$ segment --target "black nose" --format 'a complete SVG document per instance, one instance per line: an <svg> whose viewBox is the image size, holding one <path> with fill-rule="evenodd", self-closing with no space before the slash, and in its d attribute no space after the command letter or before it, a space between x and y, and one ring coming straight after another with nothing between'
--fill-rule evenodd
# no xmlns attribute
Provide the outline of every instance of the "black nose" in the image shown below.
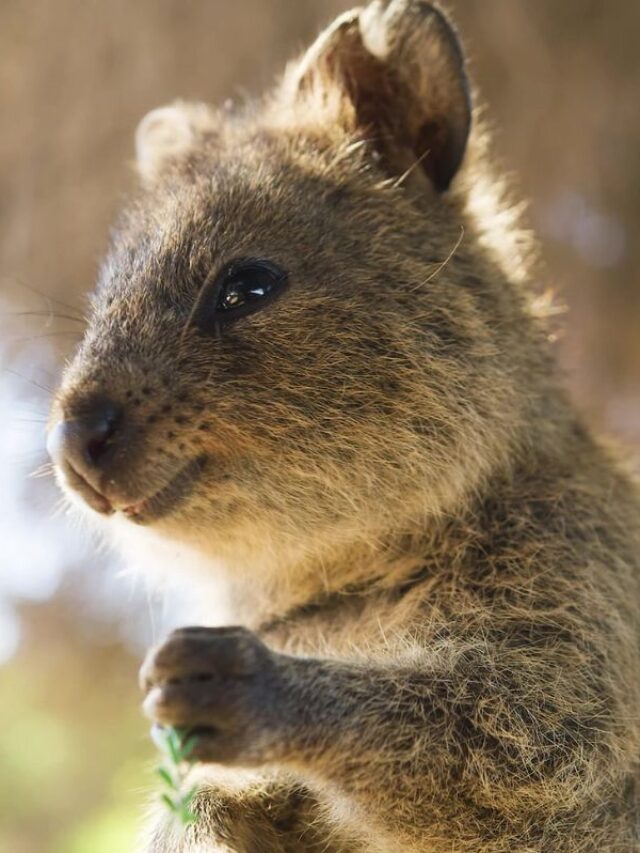
<svg viewBox="0 0 640 853"><path fill-rule="evenodd" d="M47 436L47 449L54 463L66 472L70 468L88 482L91 486L99 491L100 474L111 457L116 444L122 415L121 407L109 400L101 400L84 405L81 412L56 424Z"/></svg>

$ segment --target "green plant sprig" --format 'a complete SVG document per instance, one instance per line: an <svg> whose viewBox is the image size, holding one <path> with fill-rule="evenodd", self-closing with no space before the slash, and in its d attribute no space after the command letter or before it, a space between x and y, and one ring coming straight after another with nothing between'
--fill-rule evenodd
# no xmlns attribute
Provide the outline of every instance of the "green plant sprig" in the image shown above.
<svg viewBox="0 0 640 853"><path fill-rule="evenodd" d="M152 730L152 738L165 755L165 762L155 770L167 790L161 792L161 799L173 817L184 827L196 822L198 818L192 809L192 803L197 790L197 786L188 787L187 779L191 762L190 758L197 740L196 736L187 737L184 731L171 727L154 726Z"/></svg>

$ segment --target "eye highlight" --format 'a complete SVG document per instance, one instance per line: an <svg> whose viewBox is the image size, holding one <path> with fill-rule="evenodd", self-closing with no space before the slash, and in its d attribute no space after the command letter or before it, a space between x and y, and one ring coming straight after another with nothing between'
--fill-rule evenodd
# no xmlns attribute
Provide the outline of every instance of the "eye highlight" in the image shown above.
<svg viewBox="0 0 640 853"><path fill-rule="evenodd" d="M192 315L193 322L203 333L215 333L222 326L261 309L269 304L285 290L288 282L286 273L270 260L249 258L236 260L224 267L211 282L205 285L199 296Z"/></svg>

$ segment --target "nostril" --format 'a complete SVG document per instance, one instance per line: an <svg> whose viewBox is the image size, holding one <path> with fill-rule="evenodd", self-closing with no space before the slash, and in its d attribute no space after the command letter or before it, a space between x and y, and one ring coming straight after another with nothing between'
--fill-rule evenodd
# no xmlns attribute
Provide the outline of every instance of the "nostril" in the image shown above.
<svg viewBox="0 0 640 853"><path fill-rule="evenodd" d="M110 448L113 444L118 429L121 416L121 409L112 403L105 403L100 410L85 420L83 424L84 440L84 456L87 463L92 466L98 466Z"/></svg>
<svg viewBox="0 0 640 853"><path fill-rule="evenodd" d="M104 437L94 438L89 439L85 448L85 457L87 462L91 465L95 465L99 464L100 460L105 454L108 449L109 443L108 435Z"/></svg>
<svg viewBox="0 0 640 853"><path fill-rule="evenodd" d="M86 401L82 407L78 406L72 416L58 422L49 432L47 438L47 449L54 463L63 468L68 464L77 473L86 478L106 464L109 453L116 443L121 428L123 411L121 407L110 400Z"/></svg>

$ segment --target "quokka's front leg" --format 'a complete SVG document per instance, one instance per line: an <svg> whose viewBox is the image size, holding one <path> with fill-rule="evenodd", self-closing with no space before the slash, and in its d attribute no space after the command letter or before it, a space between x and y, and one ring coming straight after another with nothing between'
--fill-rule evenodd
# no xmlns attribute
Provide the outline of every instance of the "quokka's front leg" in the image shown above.
<svg viewBox="0 0 640 853"><path fill-rule="evenodd" d="M276 709L269 706L276 687L271 664L272 654L254 635L243 629L212 629L189 628L175 631L164 645L150 652L141 670L141 683L147 695L145 707L156 723L195 729L198 735L194 758L222 763L256 766L269 756L269 732L275 729ZM187 829L180 828L170 816L161 813L150 826L151 832L139 853L243 853L370 853L371 848L356 826L340 825L310 790L286 774L271 773L229 783L222 780L201 785L192 805L198 820ZM215 713L211 702L220 691L226 692L226 709L219 705Z"/></svg>
<svg viewBox="0 0 640 853"><path fill-rule="evenodd" d="M456 648L454 640L441 657L425 655L423 662L370 664L295 658L270 651L255 635L243 629L188 628L173 633L164 645L151 652L142 670L146 714L157 724L183 727L198 734L194 757L204 762L255 767L266 765L288 769L308 779L319 791L324 785L340 791L366 819L362 823L372 835L409 850L501 850L499 836L512 838L510 849L531 849L527 836L543 825L550 834L556 814L568 825L583 804L581 798L607 750L607 732L591 730L580 709L592 720L599 685L593 684L594 697L573 697L570 679L561 679L556 656L547 664L548 653L529 656L529 665L537 667L537 683L518 671L518 659L483 642ZM562 659L570 666L571 645ZM571 707L571 717L560 711Z"/></svg>

